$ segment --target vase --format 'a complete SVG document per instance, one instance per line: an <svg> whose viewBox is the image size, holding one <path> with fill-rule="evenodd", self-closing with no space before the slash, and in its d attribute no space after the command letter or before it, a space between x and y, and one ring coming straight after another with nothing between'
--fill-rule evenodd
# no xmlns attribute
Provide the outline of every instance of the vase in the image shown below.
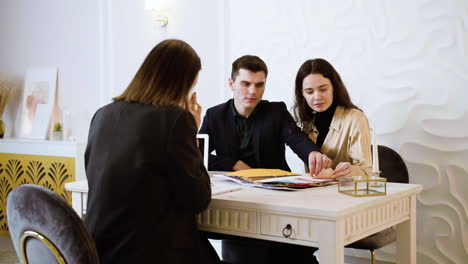
<svg viewBox="0 0 468 264"><path fill-rule="evenodd" d="M52 131L52 135L51 139L55 141L61 141L63 138L63 131Z"/></svg>
<svg viewBox="0 0 468 264"><path fill-rule="evenodd" d="M0 119L0 138L3 138L4 137L5 129L5 125L3 121L3 120Z"/></svg>

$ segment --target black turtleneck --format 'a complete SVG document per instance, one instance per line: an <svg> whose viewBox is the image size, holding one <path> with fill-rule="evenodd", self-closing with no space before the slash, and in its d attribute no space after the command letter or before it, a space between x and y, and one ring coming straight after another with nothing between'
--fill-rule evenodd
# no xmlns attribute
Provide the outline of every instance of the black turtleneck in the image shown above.
<svg viewBox="0 0 468 264"><path fill-rule="evenodd" d="M328 132L334 115L336 108L336 106L333 102L332 104L328 109L323 112L317 112L315 115L314 123L318 131L318 136L316 144L319 148L321 148Z"/></svg>

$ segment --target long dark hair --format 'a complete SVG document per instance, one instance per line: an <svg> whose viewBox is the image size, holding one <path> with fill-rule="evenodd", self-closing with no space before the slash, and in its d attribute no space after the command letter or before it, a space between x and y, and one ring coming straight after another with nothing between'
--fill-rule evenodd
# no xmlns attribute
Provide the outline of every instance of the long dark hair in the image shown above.
<svg viewBox="0 0 468 264"><path fill-rule="evenodd" d="M183 41L174 39L169 39L161 42L154 47L148 55L142 64L127 88L120 96L113 98L113 100L123 100L145 104L177 105L183 102L184 98L189 92L196 77L201 68L201 62L199 57L193 48L187 43Z"/></svg>
<svg viewBox="0 0 468 264"><path fill-rule="evenodd" d="M346 88L339 74L329 62L324 59L318 58L305 61L298 70L295 81L295 100L293 108L295 119L300 123L302 123L313 120L315 113L309 106L303 96L303 80L310 74L320 74L324 77L330 80L333 87L333 104L342 106L346 108L353 108L363 111L353 104Z"/></svg>

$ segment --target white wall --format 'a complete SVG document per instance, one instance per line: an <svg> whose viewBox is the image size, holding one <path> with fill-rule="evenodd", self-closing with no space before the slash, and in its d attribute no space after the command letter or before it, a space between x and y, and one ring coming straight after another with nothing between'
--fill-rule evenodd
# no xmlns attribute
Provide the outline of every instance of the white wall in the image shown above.
<svg viewBox="0 0 468 264"><path fill-rule="evenodd" d="M266 0L174 0L167 28L160 28L152 19L151 13L144 10L144 0L93 0L69 1L47 0L37 1L15 0L1 0L0 5L0 71L21 79L29 66L56 65L59 69L58 87L61 107L65 107L73 123L69 125L70 133L82 139L86 137L90 117L98 107L110 101L111 97L123 91L149 50L161 40L170 37L183 39L190 43L200 55L203 66L197 89L201 104L206 108L222 102L231 96L226 84L232 60L244 54L257 54L266 61L270 70L265 98L269 100L281 100L292 106L293 82L297 69L304 60L317 57L326 58L336 67L344 80L353 99L377 125L379 143L392 147L401 153L409 168L411 182L421 184L425 187L418 199L418 263L464 263L468 258L468 128L468 106L465 102L468 80L468 3L462 0L440 1L432 0L334 1L296 0L292 1ZM8 124L14 122L17 109L13 102L8 107L5 120ZM378 251L379 258L393 260L394 246ZM288 159L293 170L301 170L302 164L292 154ZM367 252L349 252L367 257ZM7 136L14 135L14 131L8 129Z"/></svg>
<svg viewBox="0 0 468 264"><path fill-rule="evenodd" d="M197 88L199 101L203 106L214 105L222 97L225 77L219 73L224 64L222 37L223 24L218 23L223 15L222 2L214 0L204 1L179 0L173 2L169 15L169 26L163 29L153 19L153 13L144 9L145 1L119 0L86 0L75 2L52 0L35 1L19 0L1 0L0 5L0 34L2 38L0 45L0 72L21 80L29 67L58 66L58 80L59 102L62 112L67 134L82 140L86 138L91 117L99 107L110 102L112 97L121 93L126 87L148 53L157 43L166 38L178 38L189 42L202 58L202 67ZM6 137L15 137L19 128L18 114L22 95L17 93L7 107L4 117L7 126Z"/></svg>
<svg viewBox="0 0 468 264"><path fill-rule="evenodd" d="M97 25L99 24L97 2L93 0L73 1L46 0L42 1L12 0L1 0L0 5L0 72L12 77L22 80L27 68L34 67L53 66L58 68L58 78L59 100L60 107L71 113L70 117L78 121L73 126L74 133L82 135L87 133L89 118L98 101L98 88L99 78L98 73L99 61L98 46L99 38ZM20 128L17 119L20 100L20 94L16 94L14 100L9 104L5 114L5 120L7 127L6 136L12 136Z"/></svg>
<svg viewBox="0 0 468 264"><path fill-rule="evenodd" d="M265 97L272 100L285 100L291 107L293 100L293 82L299 66L307 59L321 57L330 61L341 75L355 103L363 109L370 119L376 121L379 143L392 147L402 154L410 170L410 182L424 185L424 189L418 199L418 263L468 263L468 170L468 105L466 99L468 84L468 1L403 0L385 1L318 1L300 0L290 1L268 0L232 0L226 2L228 13L226 17L227 54L228 62L245 53L256 54L263 58L269 66L270 70ZM394 244L377 252L380 258L393 260ZM367 256L368 252L348 252Z"/></svg>
<svg viewBox="0 0 468 264"><path fill-rule="evenodd" d="M119 94L125 89L143 60L152 48L163 39L170 38L181 39L188 42L198 53L202 62L202 70L199 76L198 84L196 88L198 99L202 106L211 106L217 103L222 95L222 87L225 82L220 70L223 66L222 35L223 24L218 24L224 12L217 12L223 9L222 1L212 0L183 0L173 1L169 14L169 23L167 27L161 28L153 19L151 12L144 10L144 1L136 1L122 0L110 1L112 12L112 41L113 59L111 67L113 67L112 90L113 95Z"/></svg>

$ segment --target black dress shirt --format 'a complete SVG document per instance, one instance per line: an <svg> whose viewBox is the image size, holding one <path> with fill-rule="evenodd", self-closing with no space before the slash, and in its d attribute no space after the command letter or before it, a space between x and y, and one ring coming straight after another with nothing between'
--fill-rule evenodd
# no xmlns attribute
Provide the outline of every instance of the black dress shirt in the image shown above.
<svg viewBox="0 0 468 264"><path fill-rule="evenodd" d="M271 102L263 100L257 105L254 117L254 124L251 134L251 142L257 164L256 168L273 168L286 170L290 170L285 158L285 145L287 144L298 156L303 161L307 163L309 153L313 151L321 151L297 125L283 102ZM240 148L240 137L236 125L235 119L231 110L232 99L227 102L208 109L204 118L200 133L209 134L209 153L216 151L216 155L210 154L209 161L209 170L230 171L236 162L242 158Z"/></svg>
<svg viewBox="0 0 468 264"><path fill-rule="evenodd" d="M238 134L240 138L240 144L239 148L240 154L240 160L241 160L248 165L253 168L257 167L257 162L255 158L255 154L253 149L253 145L251 141L251 137L253 128L255 124L255 120L254 116L257 108L255 108L251 115L246 118L239 114L235 108L234 101L232 101L231 106L232 112L235 119Z"/></svg>

